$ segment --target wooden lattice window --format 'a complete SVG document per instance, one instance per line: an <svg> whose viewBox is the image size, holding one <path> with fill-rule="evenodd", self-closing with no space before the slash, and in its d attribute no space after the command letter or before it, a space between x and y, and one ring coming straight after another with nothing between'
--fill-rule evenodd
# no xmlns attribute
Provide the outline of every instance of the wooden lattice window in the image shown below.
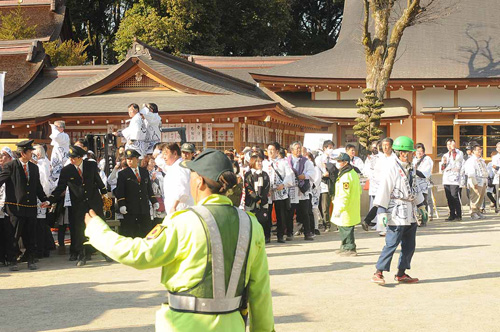
<svg viewBox="0 0 500 332"><path fill-rule="evenodd" d="M124 81L115 87L116 88L126 89L129 88L165 88L161 84L152 79L145 75L139 73Z"/></svg>

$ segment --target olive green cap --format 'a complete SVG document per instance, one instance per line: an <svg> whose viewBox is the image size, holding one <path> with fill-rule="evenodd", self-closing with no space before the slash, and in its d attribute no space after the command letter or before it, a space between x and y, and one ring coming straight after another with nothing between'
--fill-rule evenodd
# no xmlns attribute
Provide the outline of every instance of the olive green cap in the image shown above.
<svg viewBox="0 0 500 332"><path fill-rule="evenodd" d="M185 160L180 163L181 167L187 168L197 173L202 176L217 182L221 174L227 171L233 172L233 166L229 158L225 154L220 151L213 149L206 149L201 153L194 159L190 161Z"/></svg>

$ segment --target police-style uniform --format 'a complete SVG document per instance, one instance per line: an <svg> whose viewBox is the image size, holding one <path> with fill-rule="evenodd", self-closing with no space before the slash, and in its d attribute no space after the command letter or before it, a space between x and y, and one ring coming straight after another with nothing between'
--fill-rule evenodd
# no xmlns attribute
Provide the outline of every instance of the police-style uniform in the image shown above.
<svg viewBox="0 0 500 332"><path fill-rule="evenodd" d="M250 331L274 331L274 327L269 275L263 230L254 215L233 207L230 199L224 195L213 194L197 202L196 206L183 211L179 211L168 217L144 238L126 238L115 233L99 218L95 217L88 223L86 233L93 245L117 261L139 269L162 267L161 283L167 288L166 299L156 316L156 331L245 331L246 303L248 303L250 324ZM232 164L222 152L211 149L207 149L194 160L183 164L199 174L214 181L225 171L232 171Z"/></svg>
<svg viewBox="0 0 500 332"><path fill-rule="evenodd" d="M44 202L48 200L40 182L39 168L31 162L24 163L19 159L15 159L3 165L0 175L0 186L5 185L5 208L11 222L14 226L14 236L8 236L12 241L8 246L7 257L14 264L17 255L19 238L23 238L23 243L26 248L25 256L28 261L28 266L31 270L37 268L34 262L35 239L35 235L37 211L37 198ZM32 146L34 140L27 140L16 144L19 148L24 149L35 150Z"/></svg>
<svg viewBox="0 0 500 332"><path fill-rule="evenodd" d="M341 239L340 251L344 251L356 253L356 246L354 236L354 226L360 223L361 219L360 212L361 188L358 174L352 164L348 164L340 169L335 184L335 195L333 203L333 211L332 222L338 226ZM350 161L349 156L345 153L341 153L336 159L339 161Z"/></svg>
<svg viewBox="0 0 500 332"><path fill-rule="evenodd" d="M93 209L98 215L104 218L102 195L106 194L107 190L100 176L96 161L82 160L82 163L78 166L71 164L66 165L62 170L56 187L49 198L50 203L54 203L62 201L65 196L68 187L72 204L69 208L69 216L71 240L70 255L71 260L78 259L80 265L85 265L87 259L90 254L89 249L84 247L85 238L84 233L85 228L84 219L85 215L89 209ZM77 146L71 146L69 149L69 156L73 158L76 157L82 157L87 153L83 149Z"/></svg>
<svg viewBox="0 0 500 332"><path fill-rule="evenodd" d="M158 202L153 191L149 173L145 168L138 167L135 169L128 167L118 173L117 185L114 191L119 207L126 207L126 213L120 227L120 234L133 237L144 237L152 228L151 214L149 202L153 205ZM136 150L130 149L126 149L125 154L126 158L140 157L140 155Z"/></svg>

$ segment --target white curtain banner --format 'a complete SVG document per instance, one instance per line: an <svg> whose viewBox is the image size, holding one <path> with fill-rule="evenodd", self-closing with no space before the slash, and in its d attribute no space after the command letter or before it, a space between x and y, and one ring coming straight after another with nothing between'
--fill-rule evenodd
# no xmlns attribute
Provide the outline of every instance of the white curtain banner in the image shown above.
<svg viewBox="0 0 500 332"><path fill-rule="evenodd" d="M6 73L4 72L0 72L0 125L2 122L3 114L3 110L4 92L5 75Z"/></svg>

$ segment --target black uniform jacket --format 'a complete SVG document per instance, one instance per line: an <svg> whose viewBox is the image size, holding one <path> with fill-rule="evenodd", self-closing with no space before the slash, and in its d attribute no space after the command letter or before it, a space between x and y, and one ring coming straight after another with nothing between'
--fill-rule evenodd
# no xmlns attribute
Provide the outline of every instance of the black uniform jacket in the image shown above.
<svg viewBox="0 0 500 332"><path fill-rule="evenodd" d="M260 205L262 206L268 204L268 196L270 188L270 180L269 176L266 172L262 171L261 175L263 179L263 186L256 190L254 183L258 180L259 176L256 172L252 174L251 170L246 172L244 177L245 195L245 206L252 207L260 200L261 201Z"/></svg>
<svg viewBox="0 0 500 332"><path fill-rule="evenodd" d="M106 194L107 190L99 174L97 163L93 161L83 160L83 180L76 168L73 164L66 165L61 171L58 183L56 188L52 193L49 199L51 203L58 202L64 199L66 188L69 187L72 208L85 212L92 208L98 215L103 216L103 202L100 194Z"/></svg>
<svg viewBox="0 0 500 332"><path fill-rule="evenodd" d="M40 178L38 166L28 161L29 182L26 176L23 167L20 161L16 159L4 164L0 176L0 186L5 183L6 187L5 186L6 197L5 201L6 211L9 215L20 217L37 217L37 197L43 202L48 201L40 182Z"/></svg>
<svg viewBox="0 0 500 332"><path fill-rule="evenodd" d="M126 206L128 214L141 215L150 214L149 200L153 204L157 202L157 200L153 192L149 172L144 168L139 167L139 173L141 180L140 184L131 168L127 167L119 172L118 175L117 186L115 190L115 195L118 201L119 207Z"/></svg>

